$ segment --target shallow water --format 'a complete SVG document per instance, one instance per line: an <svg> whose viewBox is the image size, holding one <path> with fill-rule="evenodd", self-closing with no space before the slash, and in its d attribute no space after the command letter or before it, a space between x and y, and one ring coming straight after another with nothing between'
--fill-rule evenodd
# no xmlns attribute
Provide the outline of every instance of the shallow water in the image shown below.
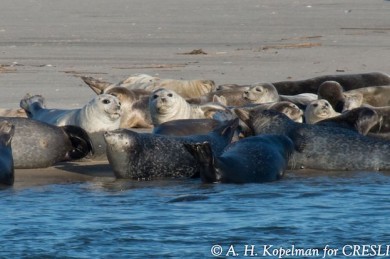
<svg viewBox="0 0 390 259"><path fill-rule="evenodd" d="M270 183L237 185L229 184L202 184L197 179L178 181L140 182L117 181L108 183L94 182L54 185L17 189L0 190L1 223L0 228L0 258L140 258L212 258L211 248L215 245L213 252L238 257L298 258L298 255L282 256L282 249L301 248L308 252L316 249L320 253L306 258L323 258L325 246L331 249L340 249L335 253L339 259L352 254L353 245L379 245L390 244L390 224L388 219L390 212L390 173L359 172L355 173L290 173L282 180ZM327 253L325 258L337 258ZM353 257L363 258L364 253L359 256L355 253Z"/></svg>

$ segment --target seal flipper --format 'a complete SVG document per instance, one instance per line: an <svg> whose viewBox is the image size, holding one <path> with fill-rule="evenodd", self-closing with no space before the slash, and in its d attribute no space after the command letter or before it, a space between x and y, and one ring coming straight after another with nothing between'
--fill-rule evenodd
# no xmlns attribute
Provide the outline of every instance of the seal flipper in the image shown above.
<svg viewBox="0 0 390 259"><path fill-rule="evenodd" d="M24 98L20 101L20 107L25 110L27 115L29 118L33 117L35 112L41 109L46 108L45 101L44 97L41 95L37 95L31 96L30 94L26 94Z"/></svg>
<svg viewBox="0 0 390 259"><path fill-rule="evenodd" d="M383 118L379 116L375 110L366 107L362 107L359 112L358 118L357 119L355 123L355 127L358 132L363 135L367 135L370 130L376 125L382 124L381 123L382 119Z"/></svg>
<svg viewBox="0 0 390 259"><path fill-rule="evenodd" d="M209 183L211 183L218 182L220 177L219 177L217 172L215 168L214 159L213 153L210 145L207 141L202 143L191 144L187 143L183 143L184 146L189 152L199 163L201 168L200 175L202 182Z"/></svg>
<svg viewBox="0 0 390 259"><path fill-rule="evenodd" d="M103 93L104 93L104 91L108 86L112 85L111 83L96 79L92 77L82 76L81 78L95 93L99 95Z"/></svg>
<svg viewBox="0 0 390 259"><path fill-rule="evenodd" d="M68 126L63 126L61 127L64 131L68 137L71 142L73 149L69 151L66 155L66 159L71 160L75 160L83 158L88 155L94 153L94 149L91 141L89 136L86 131L81 128L80 127L71 125L66 125Z"/></svg>
<svg viewBox="0 0 390 259"><path fill-rule="evenodd" d="M307 143L307 139L304 134L300 132L303 129L299 129L295 131L294 131L290 134L287 136L293 141L294 145L294 149L299 152L302 153L304 150L308 142Z"/></svg>

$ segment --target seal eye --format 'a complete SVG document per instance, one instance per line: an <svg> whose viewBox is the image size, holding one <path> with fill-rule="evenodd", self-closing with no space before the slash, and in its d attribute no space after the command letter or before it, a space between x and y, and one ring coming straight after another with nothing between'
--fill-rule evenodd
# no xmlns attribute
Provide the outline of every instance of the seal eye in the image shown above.
<svg viewBox="0 0 390 259"><path fill-rule="evenodd" d="M324 105L328 107L330 105L328 103L324 103L326 104Z"/></svg>
<svg viewBox="0 0 390 259"><path fill-rule="evenodd" d="M105 104L109 104L110 102L110 100L106 99L105 98L102 102Z"/></svg>
<svg viewBox="0 0 390 259"><path fill-rule="evenodd" d="M153 99L156 99L160 96L157 95L153 95Z"/></svg>
<svg viewBox="0 0 390 259"><path fill-rule="evenodd" d="M257 93L258 92L262 92L262 89L260 88L256 88Z"/></svg>
<svg viewBox="0 0 390 259"><path fill-rule="evenodd" d="M171 97L174 95L171 93L170 93L166 96Z"/></svg>
<svg viewBox="0 0 390 259"><path fill-rule="evenodd" d="M319 105L316 103L312 105L314 106L312 107L317 107Z"/></svg>

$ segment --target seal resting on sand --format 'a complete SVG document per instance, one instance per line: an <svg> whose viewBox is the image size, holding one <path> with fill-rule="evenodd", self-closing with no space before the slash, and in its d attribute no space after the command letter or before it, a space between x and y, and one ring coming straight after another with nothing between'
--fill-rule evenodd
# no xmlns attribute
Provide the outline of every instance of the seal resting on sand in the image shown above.
<svg viewBox="0 0 390 259"><path fill-rule="evenodd" d="M213 149L216 154L220 154L225 147L229 144L236 128L238 124L237 119L225 123L210 133L205 135L194 135L182 137L176 137L145 133L137 133L133 131L125 129L120 129L113 131L105 132L105 138L107 145L107 157L116 177L138 180L148 180L162 178L178 178L199 177L200 165L184 147L182 143L194 143L206 141L210 142Z"/></svg>
<svg viewBox="0 0 390 259"><path fill-rule="evenodd" d="M210 183L218 182L227 183L257 183L273 181L280 179L283 175L287 167L289 158L294 149L294 144L288 137L280 135L263 134L259 136L248 137L237 142L230 144L220 156L215 156L208 142L193 144L184 144L194 157L198 160L201 165L201 169L200 176L203 182Z"/></svg>
<svg viewBox="0 0 390 259"><path fill-rule="evenodd" d="M13 185L14 181L14 166L11 146L11 142L14 134L15 128L12 124L6 121L1 121L0 124L0 185L5 185L9 186Z"/></svg>
<svg viewBox="0 0 390 259"><path fill-rule="evenodd" d="M305 123L313 124L317 122L322 120L340 115L340 113L335 112L333 108L328 101L324 99L320 99L312 102L308 105L306 107L304 114L305 119Z"/></svg>
<svg viewBox="0 0 390 259"><path fill-rule="evenodd" d="M362 135L355 131L349 129L323 126L312 124L297 123L291 120L284 114L271 110L252 112L243 111L236 109L235 111L238 117L242 120L257 134L278 134L288 136L293 142L296 149L291 157L289 161L289 168L293 169L304 168L327 170L375 170L390 170L390 142Z"/></svg>
<svg viewBox="0 0 390 259"><path fill-rule="evenodd" d="M15 129L14 135L12 141L12 154L15 168L42 168L54 165L58 162L81 159L93 152L93 148L88 135L82 128L75 126L65 126L59 127L42 122L26 118L18 118L0 117L0 123L6 121L14 125Z"/></svg>
<svg viewBox="0 0 390 259"><path fill-rule="evenodd" d="M39 95L31 96L27 96L20 101L21 108L25 109L29 118L45 122L56 126L73 125L78 126L91 133L100 131L113 130L119 128L120 124L120 118L122 113L121 104L118 99L114 96L106 94L102 94L95 97L83 107L79 109L71 109L67 110L61 109L47 109L43 97Z"/></svg>

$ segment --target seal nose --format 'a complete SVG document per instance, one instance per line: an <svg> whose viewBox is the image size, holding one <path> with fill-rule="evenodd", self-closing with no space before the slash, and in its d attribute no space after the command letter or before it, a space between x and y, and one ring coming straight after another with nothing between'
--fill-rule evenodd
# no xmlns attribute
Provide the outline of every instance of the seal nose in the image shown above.
<svg viewBox="0 0 390 259"><path fill-rule="evenodd" d="M162 97L160 98L162 102L166 102L166 98L164 97Z"/></svg>

